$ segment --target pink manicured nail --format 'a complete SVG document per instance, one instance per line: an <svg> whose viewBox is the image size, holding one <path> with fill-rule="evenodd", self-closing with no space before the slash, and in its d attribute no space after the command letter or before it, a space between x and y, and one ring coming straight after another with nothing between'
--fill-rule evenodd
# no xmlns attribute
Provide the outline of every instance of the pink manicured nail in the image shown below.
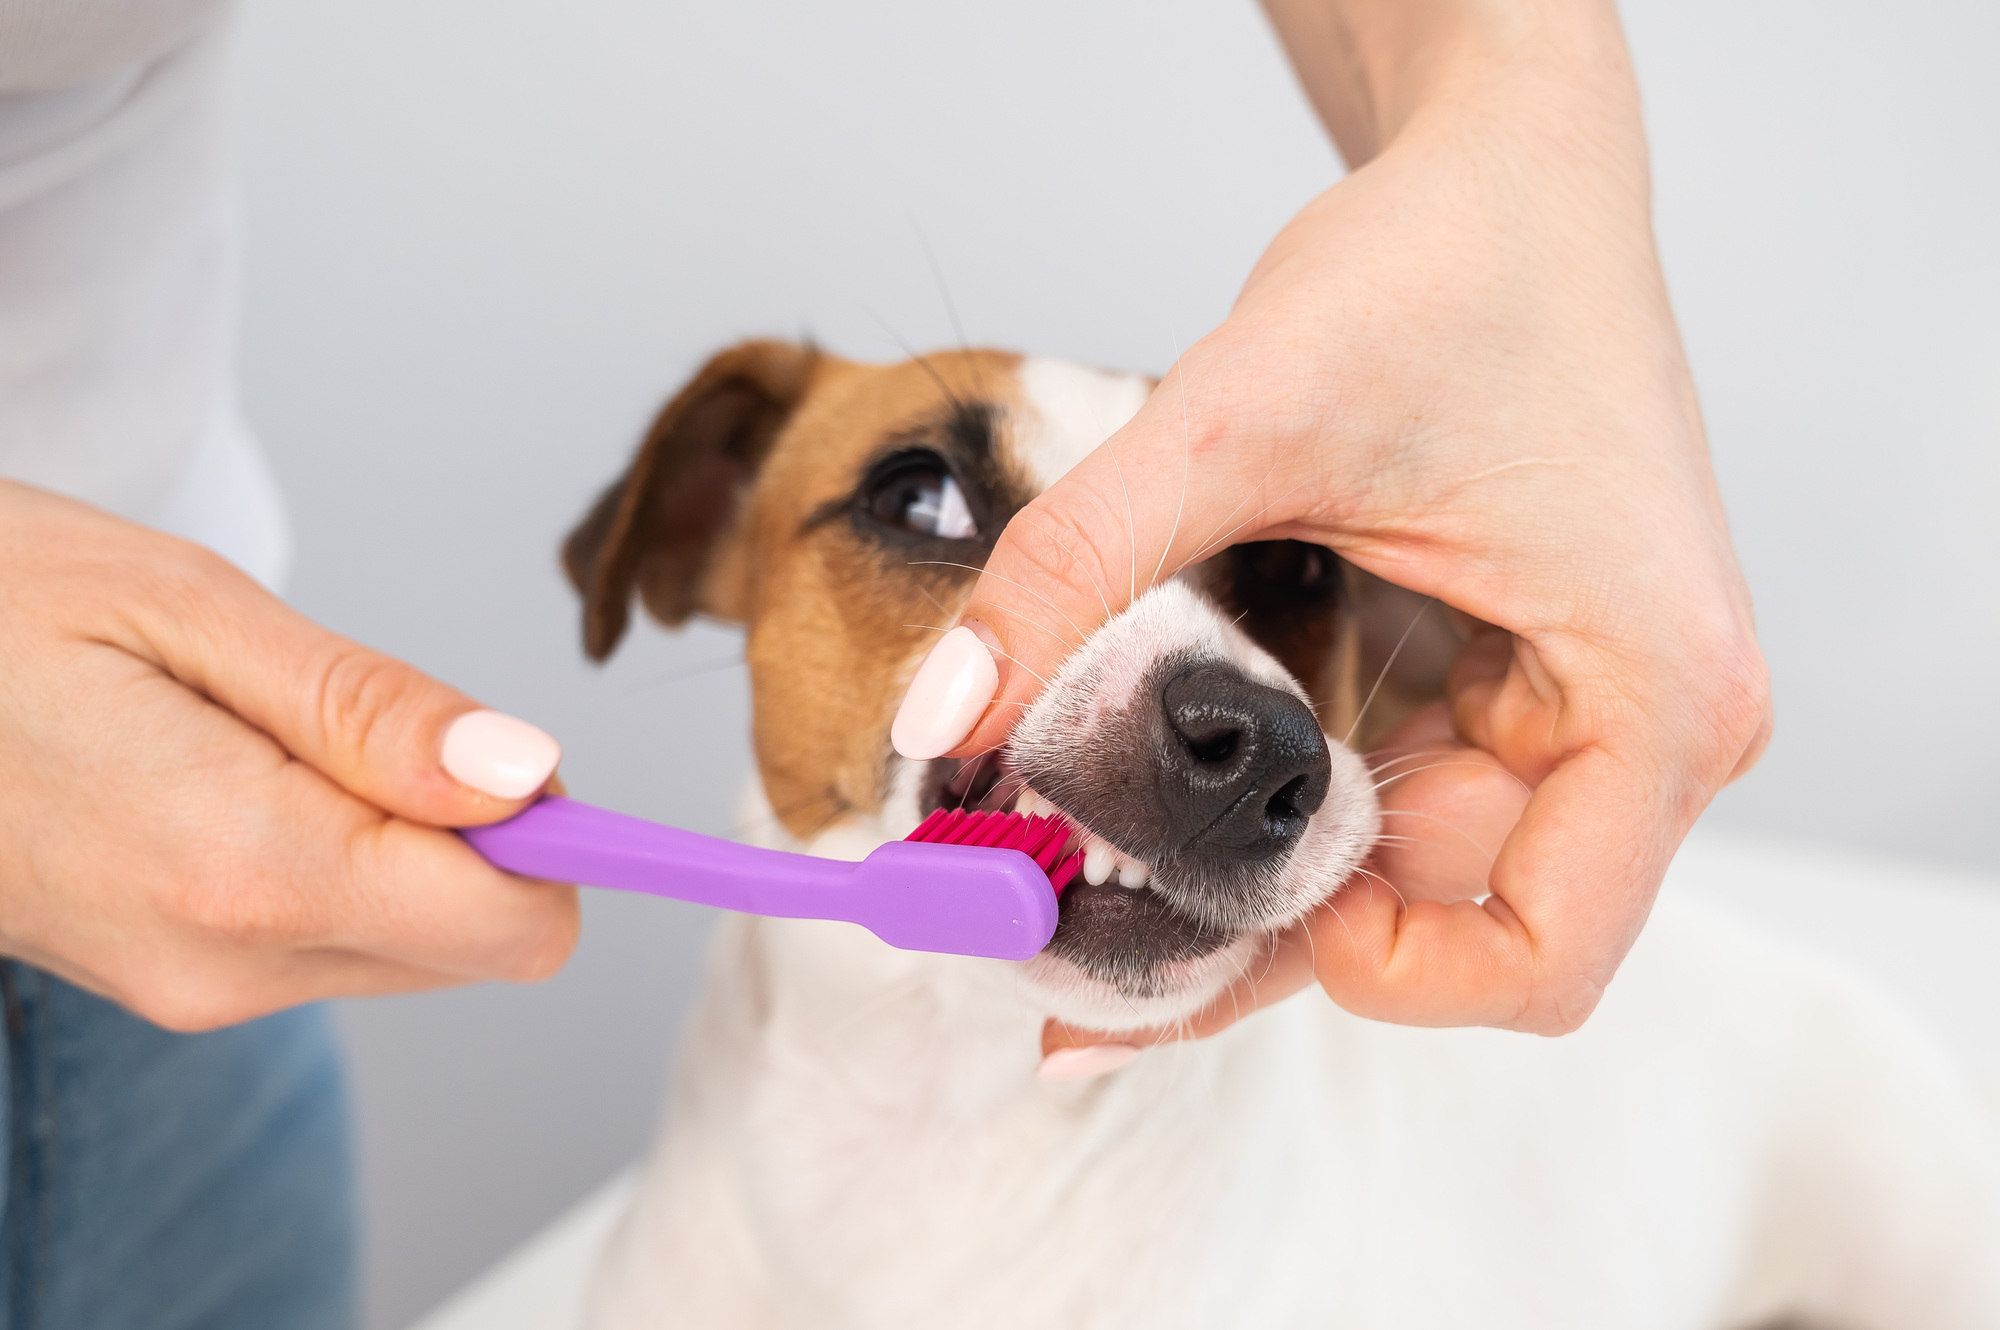
<svg viewBox="0 0 2000 1330"><path fill-rule="evenodd" d="M939 757L964 740L992 700L999 685L998 669L988 648L970 628L961 625L943 635L917 670L892 725L891 738L895 750L905 758L921 761Z"/></svg>
<svg viewBox="0 0 2000 1330"><path fill-rule="evenodd" d="M1043 1079L1054 1080L1084 1079L1103 1075L1126 1066L1138 1056L1141 1050L1137 1046L1121 1043L1108 1043L1090 1046L1061 1048L1045 1055L1036 1074Z"/></svg>
<svg viewBox="0 0 2000 1330"><path fill-rule="evenodd" d="M560 761L561 748L550 735L520 719L490 710L478 710L459 716L445 729L440 760L446 771L461 783L500 799L518 799L536 791L545 783Z"/></svg>

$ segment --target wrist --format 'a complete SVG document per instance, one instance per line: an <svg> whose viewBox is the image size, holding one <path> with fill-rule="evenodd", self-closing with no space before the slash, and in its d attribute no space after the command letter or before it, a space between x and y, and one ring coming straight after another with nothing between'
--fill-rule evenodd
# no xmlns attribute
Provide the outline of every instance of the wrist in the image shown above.
<svg viewBox="0 0 2000 1330"><path fill-rule="evenodd" d="M1518 126L1537 139L1580 133L1643 162L1644 150L1637 91L1615 6L1607 0L1265 0L1266 7L1308 94L1352 170L1431 123L1446 121L1459 133L1470 123L1487 132Z"/></svg>

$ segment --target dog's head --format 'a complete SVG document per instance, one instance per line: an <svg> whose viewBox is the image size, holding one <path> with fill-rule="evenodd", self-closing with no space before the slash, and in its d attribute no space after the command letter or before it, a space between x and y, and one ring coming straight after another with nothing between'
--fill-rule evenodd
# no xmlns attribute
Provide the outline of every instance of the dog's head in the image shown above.
<svg viewBox="0 0 2000 1330"><path fill-rule="evenodd" d="M998 533L1015 512L1134 415L1153 385L1147 378L989 351L943 353L888 366L862 365L782 342L748 342L716 355L659 415L631 465L568 539L564 561L585 602L585 647L600 660L619 642L634 594L666 625L698 613L744 625L753 692L755 749L765 794L780 824L804 848L874 844L902 836L935 807L1051 803L1087 833L1086 874L1064 893L1056 938L1024 971L1052 1014L1110 1029L1171 1019L1199 1008L1254 956L1262 939L1330 895L1357 866L1377 831L1375 803L1363 764L1323 729L1354 714L1359 646L1342 626L1343 567L1329 551L1289 541L1238 545L1143 595L1079 646L1019 723L1005 752L983 760L912 763L891 750L889 726L915 667L962 606Z"/></svg>

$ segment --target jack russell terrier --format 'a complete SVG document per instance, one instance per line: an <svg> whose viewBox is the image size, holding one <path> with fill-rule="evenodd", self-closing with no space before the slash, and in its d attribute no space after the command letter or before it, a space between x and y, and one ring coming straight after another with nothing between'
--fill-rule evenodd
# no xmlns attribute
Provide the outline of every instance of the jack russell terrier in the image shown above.
<svg viewBox="0 0 2000 1330"><path fill-rule="evenodd" d="M586 650L601 660L619 643L634 595L665 625L700 614L746 627L763 843L846 859L904 835L935 807L1052 802L1092 836L1087 876L1065 892L1053 943L1026 964L894 951L854 925L732 916L721 927L655 1151L601 1270L591 1312L598 1330L1351 1327L1457 1330L1717 1330L1776 1325L1892 1330L2000 1328L2000 1162L1991 1125L1949 1061L1862 984L1686 902L1664 901L1587 1027L1555 1040L1485 1029L1414 1029L1356 1019L1312 990L1201 1042L1162 1046L1095 1080L1038 1079L1041 1028L1049 1018L1106 1031L1156 1026L1197 1012L1255 960L1268 937L1347 884L1379 833L1371 771L1342 743L1382 656L1367 611L1384 590L1328 551L1288 541L1235 546L1152 590L1089 637L1019 722L999 762L908 761L891 750L890 721L937 628L950 626L1006 520L1133 415L1154 386L1148 378L996 352L945 353L882 367L762 340L722 351L663 409L629 468L569 538L564 561L585 602ZM1406 671L1372 734L1422 700Z"/></svg>

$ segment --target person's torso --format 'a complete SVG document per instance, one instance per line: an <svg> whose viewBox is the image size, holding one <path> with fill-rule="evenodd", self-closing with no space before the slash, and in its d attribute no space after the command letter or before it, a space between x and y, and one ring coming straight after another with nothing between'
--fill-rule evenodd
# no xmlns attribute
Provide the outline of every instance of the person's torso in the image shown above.
<svg viewBox="0 0 2000 1330"><path fill-rule="evenodd" d="M282 572L286 541L276 492L236 409L233 381L236 241L224 127L229 0L0 0L0 475L47 488L214 547L268 583Z"/></svg>

